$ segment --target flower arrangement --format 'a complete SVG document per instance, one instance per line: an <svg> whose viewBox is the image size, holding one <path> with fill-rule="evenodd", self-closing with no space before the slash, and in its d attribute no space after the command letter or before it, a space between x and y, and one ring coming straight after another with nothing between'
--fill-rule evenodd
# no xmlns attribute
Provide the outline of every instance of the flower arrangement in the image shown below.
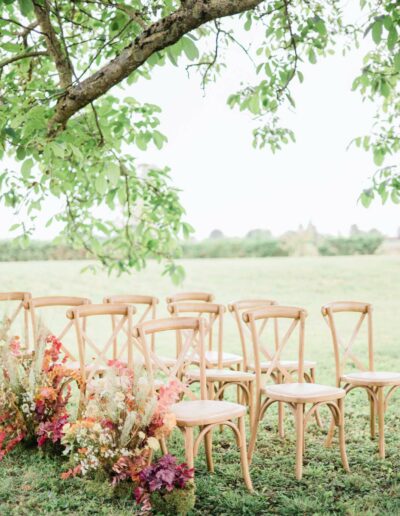
<svg viewBox="0 0 400 516"><path fill-rule="evenodd" d="M103 474L111 480L114 485L123 480L138 481L140 471L149 463L153 451L159 449L159 440L166 438L175 426L175 419L168 409L178 398L182 390L181 384L177 381L173 381L160 389L159 394L155 395L146 377L140 371L132 372L119 362L110 362L110 366L101 378L94 379L87 385L87 401L82 418L71 424L66 424L63 429L62 443L65 447L64 453L70 456L70 468L62 474L62 478L91 473Z"/></svg>
<svg viewBox="0 0 400 516"><path fill-rule="evenodd" d="M181 464L177 464L176 458L169 454L160 458L156 463L145 468L139 473L139 480L138 485L135 490L135 498L137 503L142 505L143 511L149 511L153 509L159 513L166 515L170 514L184 516L194 507L195 500L194 485L191 481L193 478L194 470L189 468L185 463Z"/></svg>
<svg viewBox="0 0 400 516"><path fill-rule="evenodd" d="M66 357L61 357L61 342L55 337L50 335L40 339L37 345L37 352L33 354L26 354L22 350L20 341L18 337L12 338L8 345L3 345L0 360L0 461L19 441L34 442L41 448L46 442L56 447L61 443L62 429L69 417L67 406L70 396L70 386L71 376L65 366Z"/></svg>

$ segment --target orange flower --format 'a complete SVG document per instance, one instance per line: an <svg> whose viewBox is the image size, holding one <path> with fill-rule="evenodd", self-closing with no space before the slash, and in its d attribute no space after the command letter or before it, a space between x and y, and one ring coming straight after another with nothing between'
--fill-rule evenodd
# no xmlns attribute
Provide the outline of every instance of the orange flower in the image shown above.
<svg viewBox="0 0 400 516"><path fill-rule="evenodd" d="M49 387L43 387L40 389L39 396L40 398L44 399L55 400L57 397L56 391L53 388Z"/></svg>
<svg viewBox="0 0 400 516"><path fill-rule="evenodd" d="M78 451L78 453L86 455L88 450L87 448L79 448Z"/></svg>

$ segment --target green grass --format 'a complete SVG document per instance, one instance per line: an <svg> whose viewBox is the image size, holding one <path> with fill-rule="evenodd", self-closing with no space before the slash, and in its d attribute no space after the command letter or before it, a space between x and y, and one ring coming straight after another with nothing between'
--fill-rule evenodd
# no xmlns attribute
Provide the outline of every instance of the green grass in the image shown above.
<svg viewBox="0 0 400 516"><path fill-rule="evenodd" d="M325 432L311 423L307 430L304 475L302 482L295 481L294 470L295 447L292 417L286 417L287 436L283 442L277 436L276 415L272 408L261 426L251 473L257 494L251 495L246 492L240 474L239 457L229 430L216 435L214 451L216 474L207 474L202 450L196 462L197 505L194 514L210 515L293 514L400 514L400 421L397 408L400 396L394 395L386 416L387 458L384 462L377 456L377 443L369 439L368 406L366 396L363 392L352 392L346 399L346 427L348 456L352 473L347 474L342 471L336 439L332 448L328 450L323 447ZM374 304L376 365L378 369L400 370L400 257L392 256L367 257L281 258L225 260L196 260L184 262L188 276L182 289L213 291L221 303L247 297L275 298L282 304L305 306L309 313L306 330L306 356L318 360L317 380L333 384L334 374L331 341L320 313L321 304L332 300L347 299L368 301ZM85 479L59 480L62 462L19 447L0 464L0 514L132 514L135 506L129 498L117 496L107 484ZM164 301L166 295L176 290L167 278L160 276L160 268L152 263L145 272L130 277L110 278L105 275L79 275L81 263L77 262L0 263L1 290L31 290L35 295L56 294L84 295L99 303L104 295L118 293L151 293L161 299L160 315L165 314ZM240 350L233 323L228 317L226 331L226 350ZM169 446L183 460L181 436L176 432Z"/></svg>

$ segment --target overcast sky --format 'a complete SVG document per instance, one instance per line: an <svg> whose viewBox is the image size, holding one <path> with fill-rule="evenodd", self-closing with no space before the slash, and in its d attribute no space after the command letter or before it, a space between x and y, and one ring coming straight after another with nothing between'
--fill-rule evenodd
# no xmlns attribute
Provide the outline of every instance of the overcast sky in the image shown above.
<svg viewBox="0 0 400 516"><path fill-rule="evenodd" d="M346 149L352 138L367 133L372 123L373 108L362 103L359 93L351 91L351 84L361 65L362 52L356 52L346 57L334 56L303 68L305 82L293 89L297 107L295 112L285 114L285 121L296 133L297 143L286 146L279 154L272 155L268 148L256 151L252 146L252 131L254 123L250 115L231 110L226 103L228 95L236 90L240 82L252 77L252 66L236 47L228 56L229 66L217 83L209 86L203 96L198 76L187 77L185 70L168 66L157 70L151 81L143 81L127 89L127 93L141 100L156 103L162 107L161 129L168 137L168 144L160 151L153 148L143 154L132 147L132 152L140 162L170 167L173 184L182 189L181 198L187 212L186 219L195 227L197 238L205 237L215 228L221 229L226 235L239 236L254 228L268 228L276 235L311 221L320 232L347 234L350 224L358 224L362 229L377 228L392 236L400 225L400 207L389 204L383 206L377 201L367 210L357 202L361 190L368 185L375 168L370 155L356 148ZM7 229L12 223L12 214L0 207L0 238L10 236ZM56 228L44 228L45 218L40 221L35 237L45 239L55 236ZM49 204L47 213L57 207L55 202Z"/></svg>

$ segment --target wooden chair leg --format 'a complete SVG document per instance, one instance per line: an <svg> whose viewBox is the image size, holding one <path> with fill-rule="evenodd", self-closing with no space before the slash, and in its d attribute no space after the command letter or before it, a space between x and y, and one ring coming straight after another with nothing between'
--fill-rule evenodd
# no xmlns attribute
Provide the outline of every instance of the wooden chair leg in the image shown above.
<svg viewBox="0 0 400 516"><path fill-rule="evenodd" d="M161 437L159 441L162 454L165 455L167 455L168 454L168 450L165 438L163 437Z"/></svg>
<svg viewBox="0 0 400 516"><path fill-rule="evenodd" d="M247 488L250 492L254 491L250 475L249 468L247 453L246 445L245 416L240 417L238 422L240 435L240 449L241 465L243 477Z"/></svg>
<svg viewBox="0 0 400 516"><path fill-rule="evenodd" d="M214 471L214 467L212 453L212 429L205 434L204 439L205 450L207 467L209 472L213 473Z"/></svg>
<svg viewBox="0 0 400 516"><path fill-rule="evenodd" d="M370 409L370 431L371 439L374 439L376 435L375 426L375 416L376 418L375 410L375 401L373 397L374 396L369 395Z"/></svg>
<svg viewBox="0 0 400 516"><path fill-rule="evenodd" d="M321 429L324 428L323 422L319 413L319 410L317 409L314 414L315 418L317 424ZM315 370L315 368L310 368L310 376L312 380L312 383L316 383Z"/></svg>
<svg viewBox="0 0 400 516"><path fill-rule="evenodd" d="M283 402L278 402L278 431L279 437L283 439L285 437L284 422L285 406Z"/></svg>
<svg viewBox="0 0 400 516"><path fill-rule="evenodd" d="M189 468L193 468L194 466L194 431L193 427L186 427L184 431L185 450L185 454L186 462Z"/></svg>
<svg viewBox="0 0 400 516"><path fill-rule="evenodd" d="M254 409L254 390L253 381L249 381L247 385L249 394L248 404L249 408L249 419L250 423L249 425L250 431L252 430L254 423L254 416L255 418Z"/></svg>
<svg viewBox="0 0 400 516"><path fill-rule="evenodd" d="M344 468L347 472L350 472L347 456L346 449L345 434L345 430L344 426L345 422L344 415L344 399L338 399L339 419L339 443L342 463Z"/></svg>
<svg viewBox="0 0 400 516"><path fill-rule="evenodd" d="M303 464L304 436L304 403L297 403L296 406L296 468L296 476L297 480L301 480L302 476Z"/></svg>
<svg viewBox="0 0 400 516"><path fill-rule="evenodd" d="M325 445L326 447L330 447L332 445L332 441L335 429L335 423L333 415L331 420L330 425L327 436L325 441Z"/></svg>
<svg viewBox="0 0 400 516"><path fill-rule="evenodd" d="M261 401L262 400L258 399L256 405L254 415L254 419L253 424L251 430L251 434L248 449L248 460L251 465L251 463L257 437L258 427L260 422L261 406Z"/></svg>
<svg viewBox="0 0 400 516"><path fill-rule="evenodd" d="M284 417L285 407L283 402L278 402L278 431L279 437L283 439L285 437L284 422ZM278 372L277 377L277 383L280 384L282 383L282 373Z"/></svg>
<svg viewBox="0 0 400 516"><path fill-rule="evenodd" d="M385 406L384 391L384 387L378 387L377 391L378 403L378 419L379 441L379 454L380 458L385 459L385 437L384 418Z"/></svg>

